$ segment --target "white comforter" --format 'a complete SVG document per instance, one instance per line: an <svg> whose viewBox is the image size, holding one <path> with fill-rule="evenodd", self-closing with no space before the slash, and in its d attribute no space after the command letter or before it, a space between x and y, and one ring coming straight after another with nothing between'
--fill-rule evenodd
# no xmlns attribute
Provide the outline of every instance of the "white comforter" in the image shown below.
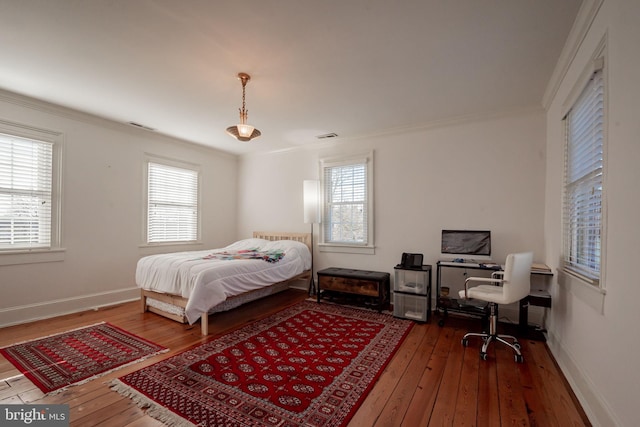
<svg viewBox="0 0 640 427"><path fill-rule="evenodd" d="M305 244L290 240L272 241L252 238L239 241L224 248L154 255L145 257L138 261L136 273L136 282L138 287L148 290L178 295L188 299L185 315L191 325L204 313L230 297L289 279L311 268L311 254ZM250 249L257 249L261 251L284 250L284 255L278 262L270 263L263 260L248 259L234 260L202 259L211 253L224 251L231 252Z"/></svg>

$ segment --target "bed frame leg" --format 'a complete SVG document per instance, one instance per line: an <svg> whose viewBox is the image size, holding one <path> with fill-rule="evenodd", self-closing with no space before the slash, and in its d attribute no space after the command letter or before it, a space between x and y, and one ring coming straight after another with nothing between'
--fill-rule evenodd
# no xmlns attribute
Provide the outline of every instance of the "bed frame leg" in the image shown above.
<svg viewBox="0 0 640 427"><path fill-rule="evenodd" d="M201 333L203 336L207 336L208 334L208 312L207 314L206 312L201 315Z"/></svg>
<svg viewBox="0 0 640 427"><path fill-rule="evenodd" d="M141 289L141 300L140 298L141 306L141 312L144 313L147 311L147 298L143 289Z"/></svg>

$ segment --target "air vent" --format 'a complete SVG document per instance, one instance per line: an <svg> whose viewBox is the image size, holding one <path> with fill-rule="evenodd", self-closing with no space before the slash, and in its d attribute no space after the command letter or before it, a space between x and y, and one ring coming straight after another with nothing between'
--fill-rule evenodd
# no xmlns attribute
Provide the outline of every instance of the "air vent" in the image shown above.
<svg viewBox="0 0 640 427"><path fill-rule="evenodd" d="M143 129L150 131L155 131L156 129L150 127L134 122L128 122L129 125Z"/></svg>
<svg viewBox="0 0 640 427"><path fill-rule="evenodd" d="M338 135L335 133L326 133L328 134L319 135L315 138L319 139L323 139L336 138Z"/></svg>

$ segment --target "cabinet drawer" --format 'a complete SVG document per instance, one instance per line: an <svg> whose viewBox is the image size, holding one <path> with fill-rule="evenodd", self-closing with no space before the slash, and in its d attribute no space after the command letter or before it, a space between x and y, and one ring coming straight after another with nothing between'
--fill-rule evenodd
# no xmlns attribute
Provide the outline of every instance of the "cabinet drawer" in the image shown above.
<svg viewBox="0 0 640 427"><path fill-rule="evenodd" d="M395 272L394 291L411 294L426 295L429 288L428 283L430 276L430 270L417 270L399 269L396 267Z"/></svg>
<svg viewBox="0 0 640 427"><path fill-rule="evenodd" d="M395 317L403 318L425 322L428 320L429 310L429 302L426 296L410 295L394 292L394 302L393 313Z"/></svg>
<svg viewBox="0 0 640 427"><path fill-rule="evenodd" d="M368 296L379 297L379 283L374 281L328 276L319 276L319 281L320 289Z"/></svg>

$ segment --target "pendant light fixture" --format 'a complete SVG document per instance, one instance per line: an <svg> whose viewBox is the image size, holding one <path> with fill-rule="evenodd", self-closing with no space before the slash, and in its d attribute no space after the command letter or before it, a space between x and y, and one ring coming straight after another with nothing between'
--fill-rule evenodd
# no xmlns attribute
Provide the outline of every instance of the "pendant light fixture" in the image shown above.
<svg viewBox="0 0 640 427"><path fill-rule="evenodd" d="M247 122L247 111L245 108L245 87L250 78L248 74L242 72L238 74L238 78L241 82L242 86L242 108L239 109L240 115L240 123L234 126L228 127L226 130L228 134L240 141L245 142L249 141L260 136L261 132L245 122Z"/></svg>

